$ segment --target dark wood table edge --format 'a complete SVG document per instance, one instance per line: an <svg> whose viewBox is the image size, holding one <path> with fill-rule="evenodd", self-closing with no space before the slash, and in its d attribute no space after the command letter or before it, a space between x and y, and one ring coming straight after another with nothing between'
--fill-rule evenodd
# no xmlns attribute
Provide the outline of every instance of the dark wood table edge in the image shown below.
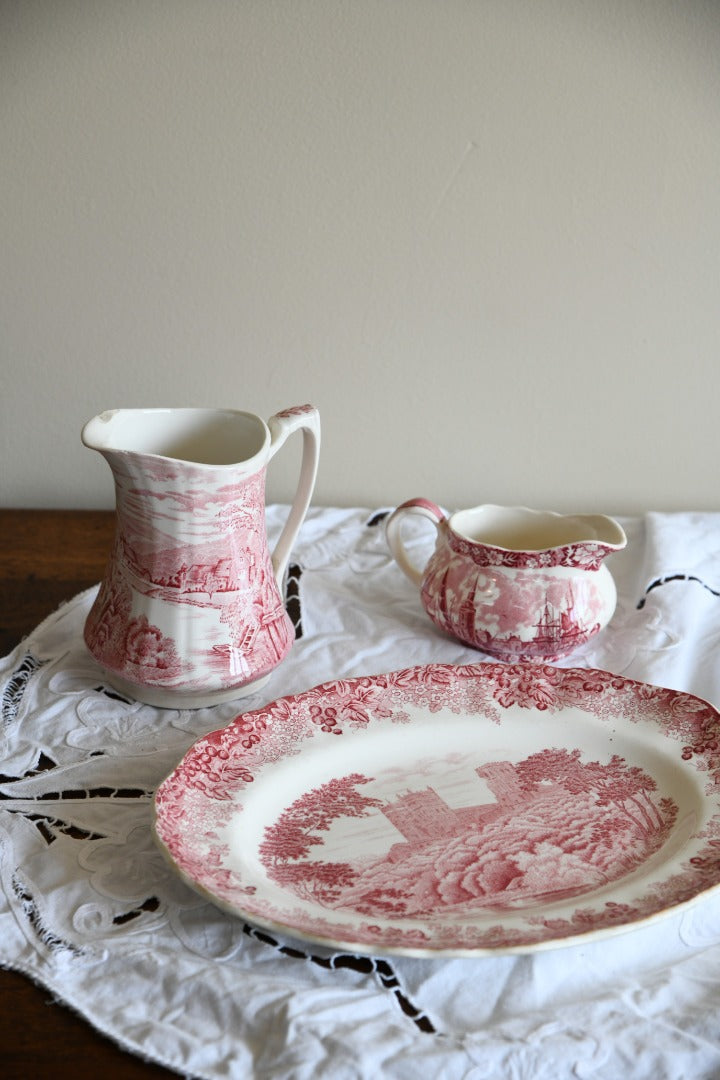
<svg viewBox="0 0 720 1080"><path fill-rule="evenodd" d="M101 510L10 509L0 509L0 655L6 656L63 603L97 583L102 576L114 534L114 512ZM181 1070L175 1071L130 1053L97 1029L75 1008L36 977L19 967L0 967L0 1047L2 1051L2 1076L8 1080L26 1080L30 1077L82 1080L148 1080L188 1074Z"/></svg>

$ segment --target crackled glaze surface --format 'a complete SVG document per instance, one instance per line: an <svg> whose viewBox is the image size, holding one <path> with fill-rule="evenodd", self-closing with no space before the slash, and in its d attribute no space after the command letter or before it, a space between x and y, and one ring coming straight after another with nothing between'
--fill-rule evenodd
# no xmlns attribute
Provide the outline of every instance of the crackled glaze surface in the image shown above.
<svg viewBox="0 0 720 1080"><path fill-rule="evenodd" d="M720 716L701 699L596 671L532 665L479 664L462 667L435 665L327 684L238 717L230 726L199 741L156 794L156 835L189 881L232 910L265 925L285 928L294 934L370 952L405 952L424 955L530 950L585 935L605 934L658 915L717 885L720 880Z"/></svg>

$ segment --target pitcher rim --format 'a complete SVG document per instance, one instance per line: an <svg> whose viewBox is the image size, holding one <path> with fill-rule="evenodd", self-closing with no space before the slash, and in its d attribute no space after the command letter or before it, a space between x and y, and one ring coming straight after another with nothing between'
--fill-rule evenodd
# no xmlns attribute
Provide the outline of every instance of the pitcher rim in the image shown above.
<svg viewBox="0 0 720 1080"><path fill-rule="evenodd" d="M86 422L81 430L81 438L83 445L102 454L130 454L171 462L175 462L201 469L236 469L240 466L248 466L257 459L261 459L268 449L271 439L271 433L267 423L261 416L250 411L225 407L203 406L140 406L138 407L121 407L102 411ZM245 417L255 422L263 433L262 445L250 455L225 462L208 462L147 449L104 443L94 433L93 429L100 429L122 414L151 415L183 414L205 414L211 416Z"/></svg>

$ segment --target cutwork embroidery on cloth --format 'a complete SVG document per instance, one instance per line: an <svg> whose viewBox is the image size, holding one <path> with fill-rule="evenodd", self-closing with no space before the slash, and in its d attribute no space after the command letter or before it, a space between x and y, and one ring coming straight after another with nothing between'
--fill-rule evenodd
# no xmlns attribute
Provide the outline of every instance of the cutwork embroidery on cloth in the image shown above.
<svg viewBox="0 0 720 1080"><path fill-rule="evenodd" d="M96 964L98 957L143 949L163 955L182 949L208 972L218 963L245 970L263 963L276 972L280 964L292 982L301 972L316 971L313 982L330 977L347 991L370 980L393 1001L398 1015L426 1034L434 1030L431 1020L409 1000L389 960L356 957L301 945L265 933L221 911L185 884L154 842L152 827L152 792L197 737L229 720L238 706L226 706L227 717L215 711L155 710L93 683L98 671L77 644L61 663L38 660L30 653L17 656L2 695L6 762L0 778L0 816L5 819L16 868L4 890L28 941L51 966ZM293 574L296 589L302 572L296 564ZM299 602L295 611L296 627L301 619Z"/></svg>
<svg viewBox="0 0 720 1080"><path fill-rule="evenodd" d="M82 627L94 590L68 603L0 665L0 961L25 970L131 1050L204 1080L230 1080L251 1075L296 1080L307 1076L406 1077L533 1076L534 1080L584 1076L614 1080L632 1059L636 1078L720 1075L720 1048L714 1019L720 997L717 896L630 934L522 957L431 959L355 957L265 932L227 913L185 884L153 843L151 795L197 738L272 700L330 679L401 668L411 663L470 663L478 655L435 632L414 591L385 552L383 511L324 509L309 514L289 568L285 597L296 627L296 643L266 691L242 702L194 712L156 711L109 692L82 643ZM712 662L719 616L714 578L701 570L720 530L720 514L702 520L661 518L662 534L650 559L644 530L630 522L633 541L614 568L620 600L614 620L591 648L571 658L572 666L599 667L666 685L682 686L720 702L718 667ZM661 567L682 565L686 535L700 550L683 580L666 581ZM278 535L287 510L269 507L273 535ZM647 586L662 578L638 607ZM418 552L427 538L417 533Z"/></svg>

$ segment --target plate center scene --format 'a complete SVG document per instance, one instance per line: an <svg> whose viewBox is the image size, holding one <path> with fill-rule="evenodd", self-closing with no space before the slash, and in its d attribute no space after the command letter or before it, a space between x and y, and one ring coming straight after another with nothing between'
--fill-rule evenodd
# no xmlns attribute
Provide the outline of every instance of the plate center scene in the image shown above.
<svg viewBox="0 0 720 1080"><path fill-rule="evenodd" d="M669 839L678 817L678 807L647 771L614 754L604 761L586 760L580 748L540 749L519 760L484 760L481 752L456 752L383 768L367 769L367 761L305 789L264 826L257 853L265 874L276 885L303 900L337 912L352 910L373 919L409 918L462 920L469 912L533 908L599 890L644 866Z"/></svg>

